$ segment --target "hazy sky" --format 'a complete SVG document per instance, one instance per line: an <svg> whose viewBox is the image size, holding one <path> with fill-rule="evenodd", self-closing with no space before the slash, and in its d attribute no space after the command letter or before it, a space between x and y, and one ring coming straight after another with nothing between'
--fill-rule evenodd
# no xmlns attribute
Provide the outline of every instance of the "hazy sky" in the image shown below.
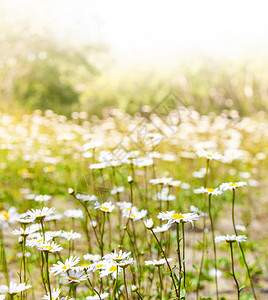
<svg viewBox="0 0 268 300"><path fill-rule="evenodd" d="M104 42L110 47L111 54L120 66L143 64L161 66L176 62L187 56L200 54L211 55L215 57L225 57L240 58L248 55L253 59L268 53L268 20L267 15L268 1L227 0L223 1L211 0L167 0L163 1L151 0L100 0L96 1L88 0L0 0L0 7L7 20L19 26L21 20L26 20L36 30L47 26L51 28L60 39L71 39L76 43L93 41Z"/></svg>

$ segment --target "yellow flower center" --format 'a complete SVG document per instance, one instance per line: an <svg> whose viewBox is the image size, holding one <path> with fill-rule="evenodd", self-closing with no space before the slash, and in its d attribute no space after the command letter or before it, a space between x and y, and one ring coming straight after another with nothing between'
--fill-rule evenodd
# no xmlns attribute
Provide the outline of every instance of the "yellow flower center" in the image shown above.
<svg viewBox="0 0 268 300"><path fill-rule="evenodd" d="M208 157L212 157L212 155L211 154L207 154Z"/></svg>
<svg viewBox="0 0 268 300"><path fill-rule="evenodd" d="M8 220L9 220L10 217L9 216L7 212L3 211L1 211L0 214Z"/></svg>
<svg viewBox="0 0 268 300"><path fill-rule="evenodd" d="M104 266L102 265L104 264L99 264L97 265L96 266L97 270L98 269Z"/></svg>
<svg viewBox="0 0 268 300"><path fill-rule="evenodd" d="M79 279L77 277L69 276L70 279L73 280L79 281Z"/></svg>
<svg viewBox="0 0 268 300"><path fill-rule="evenodd" d="M214 189L212 188L207 188L207 191L210 192L214 192Z"/></svg>
<svg viewBox="0 0 268 300"><path fill-rule="evenodd" d="M131 219L132 218L135 218L135 215L134 214L130 214Z"/></svg>
<svg viewBox="0 0 268 300"><path fill-rule="evenodd" d="M183 219L184 218L182 214L178 214L176 213L171 216L173 219Z"/></svg>
<svg viewBox="0 0 268 300"><path fill-rule="evenodd" d="M64 270L68 269L67 268L67 266L65 265L61 268Z"/></svg>
<svg viewBox="0 0 268 300"><path fill-rule="evenodd" d="M236 184L236 182L233 182L229 185L231 186L235 186Z"/></svg>
<svg viewBox="0 0 268 300"><path fill-rule="evenodd" d="M53 247L48 245L44 245L41 247L45 250L49 251L53 250Z"/></svg>
<svg viewBox="0 0 268 300"><path fill-rule="evenodd" d="M88 264L82 264L81 267L88 267L90 265Z"/></svg>
<svg viewBox="0 0 268 300"><path fill-rule="evenodd" d="M115 266L111 266L109 269L109 271L115 272L117 269L117 267Z"/></svg>
<svg viewBox="0 0 268 300"><path fill-rule="evenodd" d="M131 211L131 208L126 208L126 210Z"/></svg>
<svg viewBox="0 0 268 300"><path fill-rule="evenodd" d="M110 210L109 209L109 208L102 206L101 205L100 209L106 211Z"/></svg>

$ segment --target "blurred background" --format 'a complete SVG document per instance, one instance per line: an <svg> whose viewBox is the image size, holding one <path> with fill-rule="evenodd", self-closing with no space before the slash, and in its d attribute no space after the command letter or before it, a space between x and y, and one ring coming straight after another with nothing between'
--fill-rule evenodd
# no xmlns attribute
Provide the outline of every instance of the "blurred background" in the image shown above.
<svg viewBox="0 0 268 300"><path fill-rule="evenodd" d="M57 113L71 117L74 112L85 112L83 116L97 116L102 118L107 116L111 107L121 109L131 114L138 113L142 110L150 110L172 90L186 105L197 109L200 113L219 112L226 110L238 110L240 115L250 115L255 114L266 115L268 107L268 72L266 66L268 59L268 34L267 1L219 1L205 0L201 1L151 0L142 1L106 0L46 0L0 0L0 111L23 113L39 109L43 111L50 109Z"/></svg>

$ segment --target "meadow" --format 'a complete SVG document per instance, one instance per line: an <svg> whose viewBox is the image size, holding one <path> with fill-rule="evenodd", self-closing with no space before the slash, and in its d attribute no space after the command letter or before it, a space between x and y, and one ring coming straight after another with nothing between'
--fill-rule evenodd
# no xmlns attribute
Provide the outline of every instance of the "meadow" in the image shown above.
<svg viewBox="0 0 268 300"><path fill-rule="evenodd" d="M185 108L171 96L146 115L130 115L114 107L106 111L106 118L88 117L86 112L74 112L71 119L48 110L19 115L3 112L0 116L0 244L1 250L0 299L193 299L268 299L267 277L267 186L268 122L263 114L240 117L238 110L226 110L219 113L202 114L191 108Z"/></svg>

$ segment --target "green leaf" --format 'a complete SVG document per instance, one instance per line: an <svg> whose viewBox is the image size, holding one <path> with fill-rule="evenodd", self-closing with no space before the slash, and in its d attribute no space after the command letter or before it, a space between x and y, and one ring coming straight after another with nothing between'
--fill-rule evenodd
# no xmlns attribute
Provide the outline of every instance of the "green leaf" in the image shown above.
<svg viewBox="0 0 268 300"><path fill-rule="evenodd" d="M239 292L241 292L245 287L245 285L244 285L239 288Z"/></svg>

